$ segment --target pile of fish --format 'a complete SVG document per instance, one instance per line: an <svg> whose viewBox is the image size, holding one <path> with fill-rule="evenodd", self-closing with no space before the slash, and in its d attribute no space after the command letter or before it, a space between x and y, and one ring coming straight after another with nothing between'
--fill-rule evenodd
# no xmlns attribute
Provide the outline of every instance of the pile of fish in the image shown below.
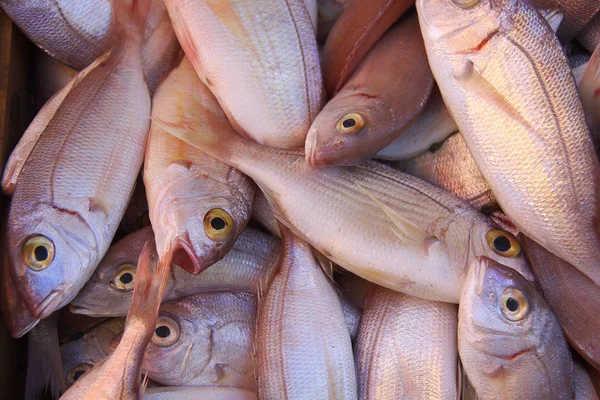
<svg viewBox="0 0 600 400"><path fill-rule="evenodd" d="M598 0L259 0L257 0L0 0L0 6L27 37L44 51L36 55L37 97L42 107L3 167L2 191L12 198L3 234L1 303L3 316L14 338L28 334L27 398L178 399L597 399L600 388L600 168L596 151L600 142L600 4Z"/></svg>

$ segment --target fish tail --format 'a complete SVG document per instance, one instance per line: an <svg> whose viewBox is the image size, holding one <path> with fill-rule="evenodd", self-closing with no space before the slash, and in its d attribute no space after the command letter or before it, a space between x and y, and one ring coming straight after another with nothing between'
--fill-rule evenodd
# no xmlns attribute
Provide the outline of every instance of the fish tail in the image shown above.
<svg viewBox="0 0 600 400"><path fill-rule="evenodd" d="M57 330L58 314L54 314L43 320L28 334L28 353L25 392L25 400L33 400L49 397L57 400L67 389L64 377Z"/></svg>
<svg viewBox="0 0 600 400"><path fill-rule="evenodd" d="M171 266L171 259L163 259L157 262L156 255L152 253L150 244L146 242L141 253L139 258L133 294L132 302L126 319L125 330L137 321L155 321L157 317L162 298L165 290ZM146 324L149 328L153 330L154 324Z"/></svg>
<svg viewBox="0 0 600 400"><path fill-rule="evenodd" d="M132 31L137 32L141 40L144 34L147 17L151 6L152 0L114 0L114 18L116 22L117 29L120 34L123 30L128 33Z"/></svg>

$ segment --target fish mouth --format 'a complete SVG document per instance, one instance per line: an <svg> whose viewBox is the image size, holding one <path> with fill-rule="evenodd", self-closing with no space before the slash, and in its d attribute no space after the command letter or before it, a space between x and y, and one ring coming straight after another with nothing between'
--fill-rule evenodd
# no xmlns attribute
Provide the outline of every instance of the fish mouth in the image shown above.
<svg viewBox="0 0 600 400"><path fill-rule="evenodd" d="M100 313L94 311L94 310L79 306L72 304L68 306L71 313L89 316L92 317L104 317L108 315Z"/></svg>
<svg viewBox="0 0 600 400"><path fill-rule="evenodd" d="M311 167L316 168L320 166L318 158L316 152L316 146L317 136L316 131L311 129L308 134L306 139L305 148L305 155L307 164Z"/></svg>
<svg viewBox="0 0 600 400"><path fill-rule="evenodd" d="M61 285L54 289L40 302L31 310L30 310L33 317L39 319L43 319L47 317L57 310L61 301L61 294L63 293L64 287Z"/></svg>
<svg viewBox="0 0 600 400"><path fill-rule="evenodd" d="M186 235L178 237L172 251L172 263L178 266L195 277L214 263L200 263L195 253L187 234ZM165 256L169 256L168 251Z"/></svg>
<svg viewBox="0 0 600 400"><path fill-rule="evenodd" d="M40 321L40 319L35 319L27 325L21 328L17 328L13 326L11 326L11 336L16 339L20 338L26 334L34 328Z"/></svg>

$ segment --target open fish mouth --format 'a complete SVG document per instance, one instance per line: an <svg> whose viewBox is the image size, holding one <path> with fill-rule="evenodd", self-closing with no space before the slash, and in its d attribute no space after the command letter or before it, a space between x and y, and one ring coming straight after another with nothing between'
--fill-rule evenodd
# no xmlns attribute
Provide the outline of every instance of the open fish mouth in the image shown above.
<svg viewBox="0 0 600 400"><path fill-rule="evenodd" d="M60 308L60 303L62 299L61 295L64 289L62 285L61 285L51 291L45 298L34 307L31 311L33 317L39 319L43 319L47 317L55 311Z"/></svg>

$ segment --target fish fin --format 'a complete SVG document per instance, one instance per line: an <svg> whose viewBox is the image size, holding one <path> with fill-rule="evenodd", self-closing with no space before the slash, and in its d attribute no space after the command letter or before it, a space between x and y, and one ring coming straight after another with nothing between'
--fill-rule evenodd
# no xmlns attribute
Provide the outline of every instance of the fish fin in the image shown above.
<svg viewBox="0 0 600 400"><path fill-rule="evenodd" d="M54 399L58 399L62 393L66 391L67 387L64 376L57 329L58 313L55 313L40 322L28 335L28 353L25 392L25 400L36 400L44 396L45 394Z"/></svg>
<svg viewBox="0 0 600 400"><path fill-rule="evenodd" d="M331 282L335 283L335 281L333 275L333 262L327 258L324 254L317 250L318 249L313 248L313 254L317 260L321 268L325 274L329 279Z"/></svg>
<svg viewBox="0 0 600 400"><path fill-rule="evenodd" d="M100 195L99 197L89 198L89 203L88 210L91 212L101 212L106 216L108 216L110 208L110 204L103 198Z"/></svg>
<svg viewBox="0 0 600 400"><path fill-rule="evenodd" d="M367 196L381 209L394 225L393 232L402 242L415 244L420 246L425 244L427 239L432 236L418 227L413 223L377 199L366 189L357 183L356 184L363 193Z"/></svg>
<svg viewBox="0 0 600 400"><path fill-rule="evenodd" d="M586 65L585 69L578 85L581 99L587 119L591 129L594 129L600 126L600 43Z"/></svg>
<svg viewBox="0 0 600 400"><path fill-rule="evenodd" d="M493 104L498 110L502 111L512 119L518 122L529 132L541 139L534 128L510 102L506 97L501 94L489 81L484 78L470 61L470 67L462 76L455 76L456 79L462 82L466 90L486 102Z"/></svg>
<svg viewBox="0 0 600 400"><path fill-rule="evenodd" d="M116 31L118 35L125 30L126 34L129 26L135 27L139 35L144 35L147 17L151 6L152 0L117 0L113 2L114 7L113 11L114 19L116 22Z"/></svg>
<svg viewBox="0 0 600 400"><path fill-rule="evenodd" d="M547 22L555 34L557 32L564 17L558 8L550 8L548 9L540 9L538 10Z"/></svg>
<svg viewBox="0 0 600 400"><path fill-rule="evenodd" d="M140 397L138 398L143 399L144 397L144 396L147 386L149 382L149 378L148 373L145 373L142 379L140 390Z"/></svg>

